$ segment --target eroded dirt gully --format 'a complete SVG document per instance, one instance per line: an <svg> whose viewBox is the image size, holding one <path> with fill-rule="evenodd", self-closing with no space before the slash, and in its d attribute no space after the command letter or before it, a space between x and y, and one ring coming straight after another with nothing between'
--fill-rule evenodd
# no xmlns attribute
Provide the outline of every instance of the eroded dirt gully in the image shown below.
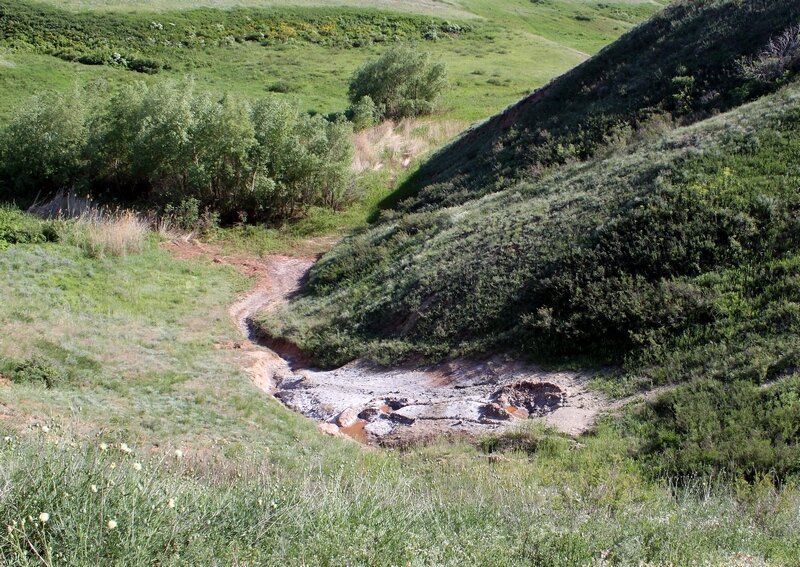
<svg viewBox="0 0 800 567"><path fill-rule="evenodd" d="M335 370L321 371L303 367L301 356L286 345L273 345L259 337L251 319L257 312L271 310L286 302L314 263L315 258L274 255L259 259L217 255L209 248L181 242L170 246L179 257L212 256L215 262L234 266L258 278L256 287L229 308L231 316L247 340L222 347L242 349L250 361L248 371L254 384L290 408L317 421L321 430L332 435L346 435L360 442L389 445L451 434L477 434L505 429L529 419L539 420L567 434L577 435L591 428L601 410L607 407L607 400L585 388L590 375L576 372L546 372L539 368L497 356L483 360L460 359L429 367L409 367L385 368L359 361L353 362Z"/></svg>

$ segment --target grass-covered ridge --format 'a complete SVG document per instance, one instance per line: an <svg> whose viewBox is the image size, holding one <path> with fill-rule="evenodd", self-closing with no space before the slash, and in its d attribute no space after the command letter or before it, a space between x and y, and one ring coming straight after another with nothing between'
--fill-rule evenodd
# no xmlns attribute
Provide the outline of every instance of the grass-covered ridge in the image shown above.
<svg viewBox="0 0 800 567"><path fill-rule="evenodd" d="M41 4L17 1L0 4L0 45L16 49L27 49L90 65L115 65L141 72L155 73L165 65L164 61L185 60L183 52L230 46L238 43L255 42L264 46L300 42L307 42L330 47L359 47L375 43L432 39L440 34L460 34L468 31L468 26L434 19L372 11L313 9L235 9L226 11L203 9L158 14L156 21L151 13L76 13Z"/></svg>
<svg viewBox="0 0 800 567"><path fill-rule="evenodd" d="M756 82L741 67L747 57L759 58L773 39L800 21L800 6L790 0L734 2L727 0L675 2L647 22L635 28L594 57L493 118L472 129L427 162L385 205L393 206L402 201L406 211L460 203L502 188L521 178L527 178L547 168L572 161L589 159L607 146L623 144L636 137L636 132L646 132L675 122L690 123L731 108L774 90L782 81ZM790 74L800 70L797 57L785 70Z"/></svg>
<svg viewBox="0 0 800 567"><path fill-rule="evenodd" d="M796 242L798 131L798 86L792 86L779 94L692 127L677 130L663 140L633 147L608 158L570 165L537 181L520 183L503 192L453 208L405 215L352 237L322 259L312 272L307 294L291 311L306 323L284 328L285 333L316 353L322 363L337 363L367 353L385 361L419 351L435 357L504 347L546 357L591 354L615 361L629 352L661 352L667 341L684 340L692 328L724 335L733 330L764 337L769 330L792 341L791 305L779 308L781 301L793 301ZM773 320L754 321L749 313L767 307L783 310ZM659 377L660 382L684 378L679 374ZM762 371L753 378L768 379Z"/></svg>

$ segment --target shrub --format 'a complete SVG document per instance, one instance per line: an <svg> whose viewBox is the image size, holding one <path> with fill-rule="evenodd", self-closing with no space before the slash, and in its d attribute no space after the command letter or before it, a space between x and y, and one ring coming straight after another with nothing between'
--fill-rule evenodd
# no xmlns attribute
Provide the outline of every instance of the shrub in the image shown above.
<svg viewBox="0 0 800 567"><path fill-rule="evenodd" d="M780 34L772 38L757 56L742 59L739 63L740 70L745 78L766 82L772 82L783 78L791 70L795 70L800 64L800 25L795 25L788 28Z"/></svg>
<svg viewBox="0 0 800 567"><path fill-rule="evenodd" d="M363 130L374 126L380 119L382 113L369 95L365 95L356 102L351 109L351 120L355 130Z"/></svg>
<svg viewBox="0 0 800 567"><path fill-rule="evenodd" d="M41 243L58 240L58 234L54 227L51 223L43 222L12 208L6 207L0 207L0 251L12 244L25 243Z"/></svg>
<svg viewBox="0 0 800 567"><path fill-rule="evenodd" d="M800 472L800 379L794 378L765 389L748 382L725 383L704 380L668 393L649 406L638 418L644 425L644 445L640 454L658 473L687 479L700 474L730 473L753 481L768 473L776 474L779 480Z"/></svg>
<svg viewBox="0 0 800 567"><path fill-rule="evenodd" d="M65 95L47 93L36 96L19 111L7 127L0 132L0 176L14 195L25 195L34 196L38 193L45 194L77 183L84 164L84 151L87 140L87 115L82 94L76 93Z"/></svg>
<svg viewBox="0 0 800 567"><path fill-rule="evenodd" d="M267 91L274 93L284 94L288 93L292 91L292 87L287 83L283 81L278 82L274 83L267 87Z"/></svg>
<svg viewBox="0 0 800 567"><path fill-rule="evenodd" d="M349 90L349 96L352 103L357 104L363 97L368 96L382 109L386 118L399 118L430 114L434 110L439 97L446 87L446 69L443 63L433 61L430 55L410 47L402 46L390 49L378 59L368 63L355 72L351 80Z"/></svg>
<svg viewBox="0 0 800 567"><path fill-rule="evenodd" d="M294 103L273 99L250 104L234 97L215 98L195 92L191 84L163 82L151 87L143 83L125 86L106 102L92 105L91 113L83 110L80 93L73 97L76 101L40 98L2 133L0 173L9 186L28 199L79 186L103 191L105 196L128 200L142 199L160 207L179 207L189 200L196 200L198 211L204 209L228 222L239 220L278 220L301 214L310 206L338 207L349 197L352 156L352 126L341 118L331 120L302 113Z"/></svg>
<svg viewBox="0 0 800 567"><path fill-rule="evenodd" d="M43 385L49 389L55 387L63 382L64 378L57 368L46 359L41 357L33 357L23 361L14 361L6 359L0 362L0 367L12 382L16 384L38 384Z"/></svg>
<svg viewBox="0 0 800 567"><path fill-rule="evenodd" d="M147 74L154 74L162 70L163 64L157 61L148 59L133 59L127 62L127 68L134 71Z"/></svg>

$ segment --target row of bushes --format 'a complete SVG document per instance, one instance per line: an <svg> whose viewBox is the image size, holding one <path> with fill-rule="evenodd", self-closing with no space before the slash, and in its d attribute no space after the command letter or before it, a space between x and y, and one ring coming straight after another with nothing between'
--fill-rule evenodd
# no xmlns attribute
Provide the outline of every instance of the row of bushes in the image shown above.
<svg viewBox="0 0 800 567"><path fill-rule="evenodd" d="M718 381L704 380L665 394L636 417L644 426L637 428L643 439L640 455L655 472L675 478L686 478L727 473L753 481L759 480L762 475L771 473L781 480L800 473L800 379L794 378L765 389L744 381L727 384Z"/></svg>
<svg viewBox="0 0 800 567"><path fill-rule="evenodd" d="M338 207L351 196L352 128L343 118L331 121L301 112L295 104L273 98L251 103L232 97L217 98L196 92L190 83L163 82L152 87L142 83L126 87L105 99L80 90L68 96L46 95L35 97L0 134L0 196L25 201L64 189L102 194L106 199L143 200L152 205L179 207L188 200L219 214L223 221L271 220L295 217L312 205Z"/></svg>

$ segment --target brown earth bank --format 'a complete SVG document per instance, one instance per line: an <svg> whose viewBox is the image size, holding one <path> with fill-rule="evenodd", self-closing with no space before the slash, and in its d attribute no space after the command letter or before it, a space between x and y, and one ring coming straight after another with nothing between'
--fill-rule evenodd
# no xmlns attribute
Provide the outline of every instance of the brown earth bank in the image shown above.
<svg viewBox="0 0 800 567"><path fill-rule="evenodd" d="M257 279L255 286L228 309L231 317L242 333L244 341L217 346L221 348L241 349L249 361L247 370L254 384L290 408L317 421L322 431L329 434L350 437L362 443L396 445L443 436L461 435L475 436L488 432L498 432L530 420L540 421L566 434L577 436L592 428L597 417L610 404L603 396L586 389L592 374L585 372L552 372L499 355L481 359L458 359L431 366L380 367L364 361L355 361L335 370L322 371L309 368L300 351L291 344L271 340L267 333L253 325L253 317L258 311L272 310L288 301L315 262L314 257L275 255L258 258L222 254L214 247L191 242L173 242L167 246L179 258L211 257L214 262L234 267Z"/></svg>

